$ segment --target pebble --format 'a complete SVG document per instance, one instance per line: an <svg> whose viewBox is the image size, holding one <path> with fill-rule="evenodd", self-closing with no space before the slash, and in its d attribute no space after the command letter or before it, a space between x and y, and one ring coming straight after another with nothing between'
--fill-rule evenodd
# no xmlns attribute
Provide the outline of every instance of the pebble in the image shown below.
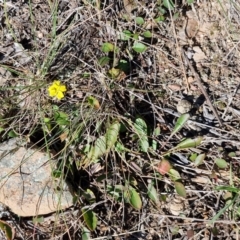
<svg viewBox="0 0 240 240"><path fill-rule="evenodd" d="M187 113L191 110L192 106L192 105L188 100L184 99L183 99L179 101L177 105L177 109L178 113L183 114Z"/></svg>

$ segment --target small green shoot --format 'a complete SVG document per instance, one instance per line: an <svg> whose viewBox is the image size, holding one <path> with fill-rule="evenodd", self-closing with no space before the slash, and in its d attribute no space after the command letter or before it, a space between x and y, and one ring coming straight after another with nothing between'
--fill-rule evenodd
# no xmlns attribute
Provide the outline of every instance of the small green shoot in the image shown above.
<svg viewBox="0 0 240 240"><path fill-rule="evenodd" d="M153 137L155 138L159 136L161 132L161 130L159 126L155 128L153 133ZM152 141L152 147L155 152L157 149L157 142L154 138Z"/></svg>
<svg viewBox="0 0 240 240"><path fill-rule="evenodd" d="M147 136L148 131L146 122L140 117L138 117L135 121L134 125L135 129L136 132L139 138L139 145L141 149L143 152L147 152L149 147L148 134Z"/></svg>

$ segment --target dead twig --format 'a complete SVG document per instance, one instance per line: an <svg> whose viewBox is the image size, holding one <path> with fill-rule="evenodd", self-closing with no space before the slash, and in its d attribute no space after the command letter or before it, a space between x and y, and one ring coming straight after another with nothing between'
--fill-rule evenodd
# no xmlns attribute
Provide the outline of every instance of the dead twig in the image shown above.
<svg viewBox="0 0 240 240"><path fill-rule="evenodd" d="M210 99L204 87L198 74L193 67L185 53L183 49L182 48L182 53L183 59L185 59L190 69L194 75L198 85L207 101L207 102L214 114L219 123L220 126L223 126L222 120L220 118L217 112L212 104Z"/></svg>

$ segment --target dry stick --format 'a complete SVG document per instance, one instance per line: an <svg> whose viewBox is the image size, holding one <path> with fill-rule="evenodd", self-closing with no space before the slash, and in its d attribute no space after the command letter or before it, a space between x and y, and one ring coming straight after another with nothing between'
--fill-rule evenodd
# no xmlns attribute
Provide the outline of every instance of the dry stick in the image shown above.
<svg viewBox="0 0 240 240"><path fill-rule="evenodd" d="M183 60L184 59L186 60L188 65L190 68L190 69L194 75L198 85L207 101L207 102L214 114L220 125L221 126L223 126L222 120L220 118L217 112L212 104L210 99L204 87L198 74L193 67L190 62L188 58L185 54L184 50L182 49Z"/></svg>

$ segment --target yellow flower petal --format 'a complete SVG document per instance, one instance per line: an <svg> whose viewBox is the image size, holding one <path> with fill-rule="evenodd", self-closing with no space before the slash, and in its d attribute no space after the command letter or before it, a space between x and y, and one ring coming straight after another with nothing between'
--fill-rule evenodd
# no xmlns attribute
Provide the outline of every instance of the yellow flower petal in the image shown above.
<svg viewBox="0 0 240 240"><path fill-rule="evenodd" d="M64 97L64 94L60 91L58 91L57 95L56 93L56 97L59 101L60 100Z"/></svg>
<svg viewBox="0 0 240 240"><path fill-rule="evenodd" d="M60 85L58 89L59 91L64 92L66 91L66 86L64 85Z"/></svg>
<svg viewBox="0 0 240 240"><path fill-rule="evenodd" d="M60 81L58 80L54 80L53 85L58 85L56 86L60 85Z"/></svg>
<svg viewBox="0 0 240 240"><path fill-rule="evenodd" d="M64 92L68 91L67 90L66 86L63 84L58 80L54 80L54 81L51 86L49 86L48 90L50 98L51 97L55 97L59 100L61 100L64 96Z"/></svg>

